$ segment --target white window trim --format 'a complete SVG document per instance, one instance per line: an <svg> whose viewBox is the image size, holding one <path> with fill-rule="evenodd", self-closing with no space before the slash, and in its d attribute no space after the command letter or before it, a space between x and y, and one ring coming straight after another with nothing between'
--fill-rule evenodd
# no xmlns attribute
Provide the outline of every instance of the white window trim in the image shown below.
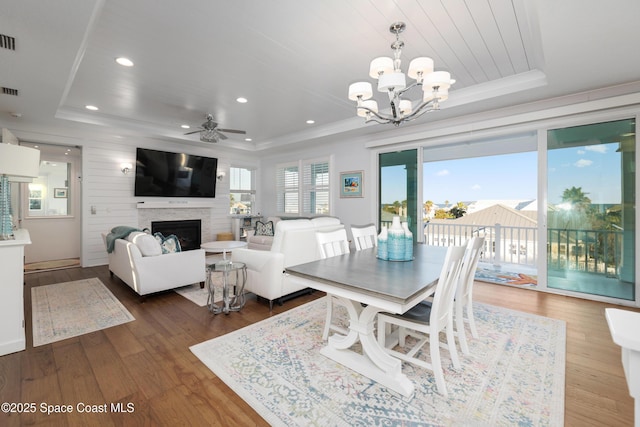
<svg viewBox="0 0 640 427"><path fill-rule="evenodd" d="M319 189L327 192L328 213L331 213L332 203L332 187L331 183L332 177L332 163L330 157L320 157L322 158L304 159L293 162L289 162L276 165L276 195L278 200L285 192L285 184L281 183L279 175L283 169L290 167L297 167L297 188L289 193L297 193L297 212L285 212L284 207L279 200L275 201L278 215L315 215L315 213L304 211L304 200L306 195L311 192ZM326 185L322 186L310 185L305 185L304 180L304 175L305 167L311 164L327 163L328 180Z"/></svg>

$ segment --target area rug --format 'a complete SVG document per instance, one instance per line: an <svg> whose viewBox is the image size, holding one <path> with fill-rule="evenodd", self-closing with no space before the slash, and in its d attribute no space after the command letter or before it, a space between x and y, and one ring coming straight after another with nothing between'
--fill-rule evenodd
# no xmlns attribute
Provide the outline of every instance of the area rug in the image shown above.
<svg viewBox="0 0 640 427"><path fill-rule="evenodd" d="M74 258L72 259L66 259L28 263L24 265L24 269L25 273L40 271L54 270L68 268L77 267L81 266L78 258Z"/></svg>
<svg viewBox="0 0 640 427"><path fill-rule="evenodd" d="M189 285L174 289L175 292L184 297L201 307L203 307L207 305L209 294L208 286L205 284L204 288L201 288L199 283L194 283L196 284ZM213 279L212 284L214 288L214 302L216 303L221 302L223 298L222 285L222 281L219 279Z"/></svg>
<svg viewBox="0 0 640 427"><path fill-rule="evenodd" d="M31 288L33 336L33 347L39 346L118 325L135 320L130 313L106 287L97 277L75 281L36 287Z"/></svg>
<svg viewBox="0 0 640 427"><path fill-rule="evenodd" d="M561 426L564 422L565 322L482 304L476 304L475 313L479 339L469 339L471 356L462 356L462 368L454 371L446 350L443 355L444 374L449 393L448 398L438 394L432 373L405 363L402 370L416 386L413 399L407 399L367 378L323 356L319 352L324 344L321 337L326 310L323 298L231 333L190 347L193 353L268 422L275 426L311 425L326 426L420 426L460 425L487 426Z"/></svg>

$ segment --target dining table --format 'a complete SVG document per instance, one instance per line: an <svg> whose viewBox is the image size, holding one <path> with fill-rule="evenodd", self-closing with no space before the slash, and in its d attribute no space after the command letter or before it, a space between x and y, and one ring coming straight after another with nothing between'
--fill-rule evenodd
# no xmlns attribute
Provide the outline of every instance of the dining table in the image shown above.
<svg viewBox="0 0 640 427"><path fill-rule="evenodd" d="M433 294L447 253L447 247L415 244L412 261L390 261L377 258L376 247L285 268L287 274L307 287L325 292L338 298L347 309L349 320L348 334L344 335L336 333L330 336L326 345L320 350L321 354L409 398L414 395L414 384L402 371L402 362L388 353L378 342L374 332L377 312L402 314ZM355 346L360 341L361 346Z"/></svg>

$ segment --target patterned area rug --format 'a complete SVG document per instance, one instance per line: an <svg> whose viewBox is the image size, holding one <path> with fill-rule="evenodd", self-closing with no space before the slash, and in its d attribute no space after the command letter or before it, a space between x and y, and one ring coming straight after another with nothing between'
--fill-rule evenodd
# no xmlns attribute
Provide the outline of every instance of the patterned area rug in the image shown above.
<svg viewBox="0 0 640 427"><path fill-rule="evenodd" d="M293 309L245 328L191 347L191 351L268 422L276 426L310 425L345 426L396 426L468 425L479 426L561 426L564 422L565 322L477 303L475 313L480 339L469 339L471 356L462 356L462 369L453 370L447 351L443 352L444 373L449 392L448 399L438 394L432 373L403 363L403 371L416 386L415 396L409 400L319 354L323 343L321 337L326 307L324 298Z"/></svg>
<svg viewBox="0 0 640 427"><path fill-rule="evenodd" d="M105 286L98 278L87 279L50 285L35 287L31 288L33 335L33 347L39 346L118 325L136 320L131 314Z"/></svg>

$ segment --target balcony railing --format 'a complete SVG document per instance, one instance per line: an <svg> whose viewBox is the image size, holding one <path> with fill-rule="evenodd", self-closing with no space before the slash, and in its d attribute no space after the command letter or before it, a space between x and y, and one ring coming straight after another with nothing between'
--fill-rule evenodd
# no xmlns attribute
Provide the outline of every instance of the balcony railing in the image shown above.
<svg viewBox="0 0 640 427"><path fill-rule="evenodd" d="M513 227L499 225L466 225L439 223L428 223L424 230L426 244L440 246L463 245L470 238L476 236L485 236L485 245L480 261L495 265L510 264L536 267L539 255L538 232L537 227ZM618 273L618 267L621 263L623 231L590 230L549 229L546 255L549 269L570 269L615 277Z"/></svg>

